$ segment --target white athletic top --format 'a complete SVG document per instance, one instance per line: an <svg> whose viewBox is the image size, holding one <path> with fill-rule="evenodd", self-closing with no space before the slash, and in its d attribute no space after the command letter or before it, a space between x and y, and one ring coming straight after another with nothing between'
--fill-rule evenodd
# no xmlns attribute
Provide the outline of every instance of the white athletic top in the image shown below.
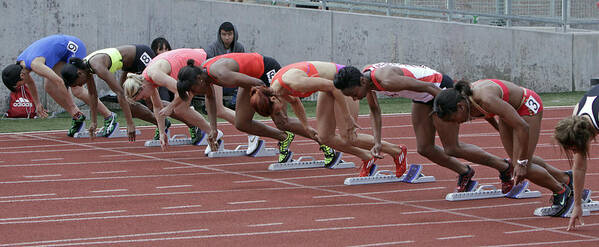
<svg viewBox="0 0 599 247"><path fill-rule="evenodd" d="M377 88L385 95L392 97L400 97L412 99L412 100L422 102L427 102L431 101L434 97L428 93L411 91L409 90L404 90L397 92L390 92L385 90L375 78L375 70L381 68L389 66L397 67L402 70L404 75L424 82L428 82L432 83L438 87L440 87L443 78L442 74L428 67L422 65L418 66L395 63L378 63L367 66L362 72L366 72L370 71L371 79Z"/></svg>

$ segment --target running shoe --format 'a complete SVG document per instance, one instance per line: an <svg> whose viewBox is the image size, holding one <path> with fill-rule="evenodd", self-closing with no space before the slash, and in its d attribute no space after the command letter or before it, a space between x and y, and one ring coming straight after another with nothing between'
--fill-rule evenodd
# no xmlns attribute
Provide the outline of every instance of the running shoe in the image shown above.
<svg viewBox="0 0 599 247"><path fill-rule="evenodd" d="M364 160L361 169L359 176L362 177L372 176L376 171L376 167L377 167L374 163L376 159L374 157L369 160Z"/></svg>
<svg viewBox="0 0 599 247"><path fill-rule="evenodd" d="M320 145L319 149L324 153L324 157L325 167L328 168L329 168L339 162L339 158L341 157L341 153L336 151L330 147L325 145Z"/></svg>
<svg viewBox="0 0 599 247"><path fill-rule="evenodd" d="M400 145L401 151L397 156L393 157L394 162L396 166L396 177L401 177L405 172L407 168L406 169L407 161L407 147L403 145Z"/></svg>
<svg viewBox="0 0 599 247"><path fill-rule="evenodd" d="M470 166L466 166L468 167L468 171L464 174L460 174L458 180L457 185L456 192L467 192L473 189L471 185L473 184L473 180L472 179L475 173L475 172Z"/></svg>
<svg viewBox="0 0 599 247"><path fill-rule="evenodd" d="M278 158L279 163L284 163L290 161L292 156L292 152L289 151L289 147L291 143L294 139L295 134L288 131L284 131L287 135L286 139L278 142L279 150L279 160Z"/></svg>
<svg viewBox="0 0 599 247"><path fill-rule="evenodd" d="M508 165L508 168L502 172L500 172L499 177L501 181L502 185L502 193L505 194L512 190L514 183L512 176L514 170L514 166L511 164L511 160L509 159L504 159L504 163L505 161Z"/></svg>
<svg viewBox="0 0 599 247"><path fill-rule="evenodd" d="M564 184L564 191L561 193L554 193L552 199L552 204L551 208L555 210L553 215L550 215L556 217L561 217L564 213L568 211L572 205L573 199L573 195L572 191L568 186Z"/></svg>
<svg viewBox="0 0 599 247"><path fill-rule="evenodd" d="M206 133L201 130L200 128L194 126L189 128L191 140L193 145L197 145L199 143L205 138L206 134Z"/></svg>
<svg viewBox="0 0 599 247"><path fill-rule="evenodd" d="M169 119L167 118L165 118L165 132L167 135L168 136L169 129L171 125L171 123ZM155 134L154 135L153 140L159 140L160 138L160 134L158 126L155 130Z"/></svg>
<svg viewBox="0 0 599 247"><path fill-rule="evenodd" d="M69 129L67 134L69 137L73 137L74 135L80 131L84 123L86 118L84 114L80 112L78 112L73 118L72 120L70 129Z"/></svg>
<svg viewBox="0 0 599 247"><path fill-rule="evenodd" d="M258 136L252 135L248 135L248 147L246 150L246 155L249 155L255 152L259 147L260 142L260 138Z"/></svg>
<svg viewBox="0 0 599 247"><path fill-rule="evenodd" d="M115 131L118 126L117 118L117 114L116 114L112 112L110 116L104 119L104 124L102 130L103 128L103 133L100 133L101 136L108 137Z"/></svg>

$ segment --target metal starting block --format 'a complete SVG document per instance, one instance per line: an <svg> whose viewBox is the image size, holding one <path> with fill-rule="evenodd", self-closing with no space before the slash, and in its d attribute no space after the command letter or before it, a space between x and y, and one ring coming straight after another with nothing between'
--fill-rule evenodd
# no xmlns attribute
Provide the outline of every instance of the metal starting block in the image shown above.
<svg viewBox="0 0 599 247"><path fill-rule="evenodd" d="M532 191L528 189L528 180L514 186L511 191L505 194L502 193L501 189L497 189L492 185L481 185L477 188L471 191L467 192L456 192L447 194L445 199L448 201L454 201L473 200L495 198L506 197L515 199L536 198L541 196L541 193L538 191Z"/></svg>
<svg viewBox="0 0 599 247"><path fill-rule="evenodd" d="M212 158L221 157L234 157L245 156L258 157L275 156L279 154L278 149L274 148L269 148L265 147L265 143L263 140L259 140L258 148L253 152L247 156L246 151L249 145L239 145L233 150L229 150L225 149L222 140L219 140L218 145L219 146L217 151L211 151L209 144L206 148L205 153L208 157Z"/></svg>
<svg viewBox="0 0 599 247"><path fill-rule="evenodd" d="M283 163L274 163L268 166L268 170L288 170L294 169L317 168L326 168L325 161L323 160L316 160L311 156L302 156L297 160L293 160L289 162ZM333 169L350 168L355 168L355 164L352 162L345 162L341 160L342 153L339 153L340 157L337 159L340 161L327 168Z"/></svg>
<svg viewBox="0 0 599 247"><path fill-rule="evenodd" d="M119 127L119 123L116 123L116 126L114 131L106 138L115 138L128 137L127 129L126 128L120 129ZM85 122L84 122L81 127L80 131L74 134L73 138L89 138L90 136L89 132L86 128ZM104 137L104 136L100 134L102 133L104 128L103 127L99 129L95 132L96 137ZM138 130L136 130L136 135L140 135L141 132Z"/></svg>
<svg viewBox="0 0 599 247"><path fill-rule="evenodd" d="M168 141L168 145L171 146L189 145L193 145L192 140L191 138L184 134L180 134L174 135L171 138L169 133L167 131L167 136L169 136ZM149 147L160 147L160 140L149 140L144 143L144 146ZM204 134L204 137L196 144L194 145L199 146L208 145L208 134ZM221 137L222 139L223 134L219 129L217 138L220 140Z"/></svg>
<svg viewBox="0 0 599 247"><path fill-rule="evenodd" d="M396 176L395 172L387 170L383 170L377 171L374 175L365 177L354 177L346 178L344 182L345 185L377 184L380 183L398 182L411 183L416 183L435 182L435 176L426 176L422 173L423 165L414 164L410 164L407 172L400 177Z"/></svg>
<svg viewBox="0 0 599 247"><path fill-rule="evenodd" d="M583 211L582 216L590 216L590 212L599 210L599 203L592 200L590 196L591 192L589 189L584 189L582 197L582 209ZM553 216L558 209L551 206L546 207L542 207L535 209L534 214L536 216ZM571 214L573 207L573 203L571 203L570 207L561 215L559 217L569 218Z"/></svg>

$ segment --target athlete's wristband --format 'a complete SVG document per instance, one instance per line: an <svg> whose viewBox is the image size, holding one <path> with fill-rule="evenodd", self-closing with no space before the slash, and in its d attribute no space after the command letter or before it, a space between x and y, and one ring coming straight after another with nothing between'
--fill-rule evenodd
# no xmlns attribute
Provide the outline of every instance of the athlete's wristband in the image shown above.
<svg viewBox="0 0 599 247"><path fill-rule="evenodd" d="M525 160L517 160L518 165L523 166L521 167L526 167L528 163L528 159L523 159Z"/></svg>

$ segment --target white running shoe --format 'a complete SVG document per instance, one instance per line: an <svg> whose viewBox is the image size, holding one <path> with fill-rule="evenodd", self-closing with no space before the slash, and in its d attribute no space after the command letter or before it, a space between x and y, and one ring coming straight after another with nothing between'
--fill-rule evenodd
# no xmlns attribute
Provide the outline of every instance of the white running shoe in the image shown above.
<svg viewBox="0 0 599 247"><path fill-rule="evenodd" d="M224 135L222 131L218 130L217 138L217 142L219 147L217 148L222 149L221 144L222 146L221 138L222 140L223 135ZM204 152L204 153L206 156L212 151L209 144L208 146L206 143L207 146ZM206 135L206 139L207 141L207 137Z"/></svg>
<svg viewBox="0 0 599 247"><path fill-rule="evenodd" d="M249 155L256 151L256 150L259 146L259 137L254 135L248 135L248 147L246 150L246 155Z"/></svg>

